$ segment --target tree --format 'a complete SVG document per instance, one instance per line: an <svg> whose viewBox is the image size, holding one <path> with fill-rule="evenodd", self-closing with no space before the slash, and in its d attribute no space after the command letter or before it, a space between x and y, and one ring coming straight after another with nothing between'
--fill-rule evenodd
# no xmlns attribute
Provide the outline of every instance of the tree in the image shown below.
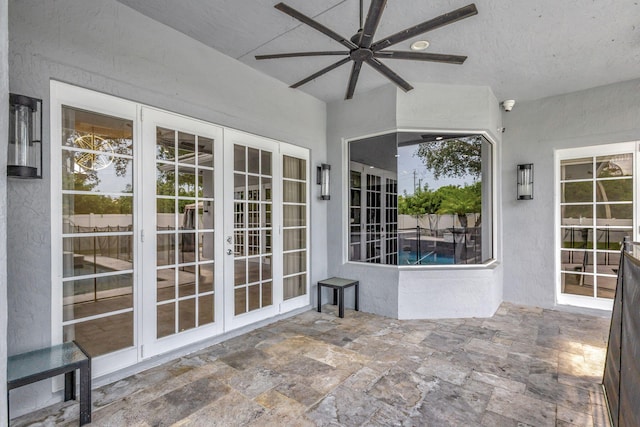
<svg viewBox="0 0 640 427"><path fill-rule="evenodd" d="M476 178L480 177L481 171L481 160L482 136L471 136L462 138L452 139L441 141L427 141L419 144L418 149L415 155L421 158L426 167L431 170L436 180L442 177L466 177L470 176Z"/></svg>
<svg viewBox="0 0 640 427"><path fill-rule="evenodd" d="M438 213L443 214L453 214L457 215L463 229L467 227L467 219L466 214L471 213L479 213L481 210L481 182L470 185L466 185L462 187L450 185L442 187L436 191L442 194L442 201Z"/></svg>

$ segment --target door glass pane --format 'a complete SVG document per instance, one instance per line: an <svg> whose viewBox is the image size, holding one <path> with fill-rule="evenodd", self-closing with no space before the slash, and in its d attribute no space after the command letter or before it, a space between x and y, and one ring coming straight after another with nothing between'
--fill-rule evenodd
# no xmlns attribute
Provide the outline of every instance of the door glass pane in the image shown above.
<svg viewBox="0 0 640 427"><path fill-rule="evenodd" d="M561 180L568 180L593 179L593 158L578 158L580 159L563 160L561 166Z"/></svg>
<svg viewBox="0 0 640 427"><path fill-rule="evenodd" d="M562 192L563 198L562 202L570 203L574 203L587 202L589 203L593 201L593 181L582 181L580 182L567 182L561 184L562 188Z"/></svg>
<svg viewBox="0 0 640 427"><path fill-rule="evenodd" d="M62 239L63 303L63 341L75 340L95 357L134 345L133 312L133 295L136 288L134 265L133 225L134 221L133 152L134 146L133 121L65 106L62 109L61 174L62 194L52 196L62 198L62 230L65 235Z"/></svg>
<svg viewBox="0 0 640 427"><path fill-rule="evenodd" d="M596 182L596 186L597 202L614 202L633 201L633 179L614 179L612 180L600 180Z"/></svg>
<svg viewBox="0 0 640 427"><path fill-rule="evenodd" d="M631 177L633 174L633 156L630 152L626 154L622 154L609 156L601 156L596 158L596 178L622 177L624 176Z"/></svg>

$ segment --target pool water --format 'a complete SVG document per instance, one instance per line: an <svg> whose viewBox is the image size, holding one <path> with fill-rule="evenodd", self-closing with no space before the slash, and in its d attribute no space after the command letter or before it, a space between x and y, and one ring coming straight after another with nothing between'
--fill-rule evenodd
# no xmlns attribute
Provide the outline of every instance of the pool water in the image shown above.
<svg viewBox="0 0 640 427"><path fill-rule="evenodd" d="M416 252L400 252L398 255L398 266L413 265L438 265L455 264L455 260L453 257L439 254L435 253L430 253L428 252L421 254L420 262L418 262L418 257Z"/></svg>

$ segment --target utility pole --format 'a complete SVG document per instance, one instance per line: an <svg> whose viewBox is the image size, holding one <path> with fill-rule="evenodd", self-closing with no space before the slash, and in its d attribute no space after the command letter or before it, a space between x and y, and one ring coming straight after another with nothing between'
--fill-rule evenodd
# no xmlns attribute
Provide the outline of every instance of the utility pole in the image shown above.
<svg viewBox="0 0 640 427"><path fill-rule="evenodd" d="M413 173L413 179L414 195L416 191L416 171L414 168Z"/></svg>

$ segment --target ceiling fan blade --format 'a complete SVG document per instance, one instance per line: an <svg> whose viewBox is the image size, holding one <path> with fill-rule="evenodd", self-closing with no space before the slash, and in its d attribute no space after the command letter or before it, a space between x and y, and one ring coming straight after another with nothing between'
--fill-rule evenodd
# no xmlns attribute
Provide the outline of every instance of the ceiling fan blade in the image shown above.
<svg viewBox="0 0 640 427"><path fill-rule="evenodd" d="M388 51L380 51L374 52L374 58L393 59L416 60L423 61L456 64L463 64L467 58L467 56L429 53L417 52L393 51Z"/></svg>
<svg viewBox="0 0 640 427"><path fill-rule="evenodd" d="M347 55L350 53L345 51L317 51L315 52L303 52L285 53L279 54L257 55L255 57L256 60L272 59L283 58L299 57L314 56L318 56Z"/></svg>
<svg viewBox="0 0 640 427"><path fill-rule="evenodd" d="M345 96L345 100L352 99L360 72L362 65L362 61L354 61L348 85L347 91Z"/></svg>
<svg viewBox="0 0 640 427"><path fill-rule="evenodd" d="M360 40L360 47L365 48L369 48L372 43L374 35L378 27L384 9L386 5L386 0L372 0L370 6Z"/></svg>
<svg viewBox="0 0 640 427"><path fill-rule="evenodd" d="M283 3L277 3L274 7L279 10L304 23L322 33L344 45L350 50L358 48L358 46L347 38L340 35L311 18Z"/></svg>
<svg viewBox="0 0 640 427"><path fill-rule="evenodd" d="M375 58L370 58L365 61L376 70L393 82L402 89L406 92L411 90L414 88L408 82L403 79L393 71L379 61Z"/></svg>
<svg viewBox="0 0 640 427"><path fill-rule="evenodd" d="M404 30L383 39L375 43L371 46L371 50L377 51L424 33L441 27L458 21L477 14L478 12L476 7L473 3L430 20Z"/></svg>
<svg viewBox="0 0 640 427"><path fill-rule="evenodd" d="M290 88L297 88L312 80L350 61L350 57L348 57L326 67L304 79L290 86Z"/></svg>

